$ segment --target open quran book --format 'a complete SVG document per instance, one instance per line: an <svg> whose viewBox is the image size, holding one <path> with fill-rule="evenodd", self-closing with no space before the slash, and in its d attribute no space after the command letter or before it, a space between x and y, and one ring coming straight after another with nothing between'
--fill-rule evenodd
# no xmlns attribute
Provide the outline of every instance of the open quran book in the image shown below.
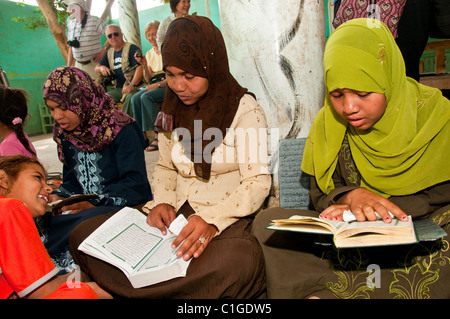
<svg viewBox="0 0 450 319"><path fill-rule="evenodd" d="M287 219L281 219L273 220L271 225L267 226L267 229L327 235L332 235L335 246L339 248L364 247L377 246L407 244L411 244L424 240L434 240L445 236L446 232L436 224L430 220L417 220L413 223L411 217L405 222L394 218L391 223L386 223L381 220L360 222L354 221L343 221L325 220L320 218L294 215Z"/></svg>
<svg viewBox="0 0 450 319"><path fill-rule="evenodd" d="M115 214L105 222L80 244L78 249L87 254L107 262L120 269L128 278L134 288L144 287L178 277L185 277L190 261L185 261L181 258L176 257L177 248L172 249L171 244L181 229L187 222L183 215L179 215L171 224L165 237L160 230L147 224L146 215L134 208L126 207Z"/></svg>

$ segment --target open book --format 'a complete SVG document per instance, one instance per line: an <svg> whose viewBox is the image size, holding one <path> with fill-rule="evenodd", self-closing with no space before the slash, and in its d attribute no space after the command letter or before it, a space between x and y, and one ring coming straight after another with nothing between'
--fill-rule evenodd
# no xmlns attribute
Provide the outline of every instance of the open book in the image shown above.
<svg viewBox="0 0 450 319"><path fill-rule="evenodd" d="M183 215L179 215L172 223L165 237L160 230L147 224L146 215L133 208L125 207L111 217L82 242L78 248L80 251L109 263L118 268L127 276L134 288L144 287L178 277L184 277L190 261L185 261L181 258L176 257L176 250L171 247L173 241L181 229L187 222Z"/></svg>
<svg viewBox="0 0 450 319"><path fill-rule="evenodd" d="M273 220L271 225L267 226L268 229L308 233L333 235L333 239L335 246L339 248L362 247L391 245L408 244L419 242L422 238L425 240L433 240L445 236L446 232L436 224L429 220L424 220L416 221L420 227L415 227L410 216L409 217L407 223L394 218L391 223L386 223L381 220L360 222L355 221L351 222L326 220L320 218L294 215L287 219L281 219Z"/></svg>

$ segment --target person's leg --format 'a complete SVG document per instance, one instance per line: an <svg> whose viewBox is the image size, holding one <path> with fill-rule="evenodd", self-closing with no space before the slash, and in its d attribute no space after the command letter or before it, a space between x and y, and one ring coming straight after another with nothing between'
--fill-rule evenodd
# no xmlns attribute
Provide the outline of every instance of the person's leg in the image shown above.
<svg viewBox="0 0 450 319"><path fill-rule="evenodd" d="M143 117L142 104L141 99L142 95L146 93L143 89L137 92L137 93L133 95L131 99L132 113L137 123L140 127L143 132L145 131L143 128Z"/></svg>
<svg viewBox="0 0 450 319"><path fill-rule="evenodd" d="M330 263L324 256L328 246L317 244L318 238L311 234L303 234L299 233L278 231L267 229L273 219L280 219L289 218L293 215L300 215L318 217L319 213L311 211L292 209L285 209L278 207L264 210L258 213L253 223L253 233L258 240L264 253L265 260L267 287L267 297L273 299L302 299L314 297L325 298L332 298L334 297L327 288L327 280L334 275L330 270Z"/></svg>
<svg viewBox="0 0 450 319"><path fill-rule="evenodd" d="M141 97L142 109L142 113L143 131L154 131L154 125L157 115L159 111L158 103L162 102L164 97L165 88L159 88L149 91L145 92Z"/></svg>
<svg viewBox="0 0 450 319"><path fill-rule="evenodd" d="M99 83L101 83L100 80L100 75L95 71L95 67L97 64L98 63L94 61L90 61L92 62L88 64L82 64L77 61L75 63L75 67L76 67L84 71L89 74L92 78L93 79Z"/></svg>
<svg viewBox="0 0 450 319"><path fill-rule="evenodd" d="M153 131L156 118L159 111L158 103L162 102L164 97L165 88L159 88L147 92L141 96L142 112L143 131ZM158 138L152 141L148 147L146 147L146 151L153 151L158 150Z"/></svg>
<svg viewBox="0 0 450 319"><path fill-rule="evenodd" d="M80 243L113 214L107 214L84 221L72 232L70 239L70 246L76 262L85 273L102 288L114 297L139 298L221 299L230 298L235 299L256 298L262 295L266 286L264 260L261 248L256 239L251 233L251 218L242 218L213 239L199 258L192 258L185 277L177 278L157 284L136 289L132 287L130 282L120 269L98 259L90 256L78 250ZM186 216L190 213L188 209L184 209L185 204L178 212Z"/></svg>
<svg viewBox="0 0 450 319"><path fill-rule="evenodd" d="M405 62L406 71L406 75L420 82L420 73L419 69L420 59L422 55L429 38L431 8L429 0L408 0L405 5L404 10L399 22L398 29L398 36L396 40L397 44L401 51Z"/></svg>
<svg viewBox="0 0 450 319"><path fill-rule="evenodd" d="M123 100L123 109L122 107L123 112L124 112L132 117L134 117L133 111L131 103L131 100L134 95L138 93L138 91L134 91L129 93L128 93Z"/></svg>
<svg viewBox="0 0 450 319"><path fill-rule="evenodd" d="M107 94L111 96L116 103L120 102L120 101L122 97L122 88L114 88L107 92Z"/></svg>

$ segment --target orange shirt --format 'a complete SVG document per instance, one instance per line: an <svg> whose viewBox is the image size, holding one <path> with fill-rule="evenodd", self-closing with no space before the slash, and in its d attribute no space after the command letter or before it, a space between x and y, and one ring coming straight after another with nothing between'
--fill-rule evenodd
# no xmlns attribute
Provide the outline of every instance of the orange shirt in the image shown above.
<svg viewBox="0 0 450 319"><path fill-rule="evenodd" d="M24 297L43 284L55 276L59 271L49 256L40 238L31 213L24 203L16 199L11 199L0 195L0 295L0 299L5 299L14 296L15 292L19 298ZM71 298L94 299L98 297L95 293L87 284L74 282L76 284L63 283L52 293L45 298L50 298L67 299Z"/></svg>
<svg viewBox="0 0 450 319"><path fill-rule="evenodd" d="M56 275L59 271L49 256L40 238L30 211L21 201L0 196L0 266L1 270L0 279L0 299L8 298L14 291L19 297L23 297Z"/></svg>
<svg viewBox="0 0 450 319"><path fill-rule="evenodd" d="M14 293L21 298L26 296L34 290L55 276L60 271L54 264L47 252L40 238L31 213L24 203L18 200L0 196L0 299L5 299L14 296ZM87 284L78 282L66 283L61 284L54 292L44 298L65 299L96 299L97 295Z"/></svg>

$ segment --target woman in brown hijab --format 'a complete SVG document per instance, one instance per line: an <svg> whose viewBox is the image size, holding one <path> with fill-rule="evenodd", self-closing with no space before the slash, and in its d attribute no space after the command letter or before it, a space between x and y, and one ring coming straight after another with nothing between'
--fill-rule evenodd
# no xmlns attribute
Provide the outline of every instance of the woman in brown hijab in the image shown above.
<svg viewBox="0 0 450 319"><path fill-rule="evenodd" d="M106 217L92 219L79 226L72 235L72 249L79 266L104 289L116 297L147 298L255 298L265 291L265 269L261 248L251 233L252 216L262 205L270 190L271 178L268 171L267 148L267 122L263 111L253 96L240 86L230 73L224 41L220 32L208 18L190 16L177 19L171 23L162 47L163 63L168 85L161 110L155 126L158 130L160 158L155 167L152 184L154 199L146 204L142 210L148 214L147 222L164 233L178 214L184 214L188 222L173 243L174 247L179 247L176 255L187 260L192 258L186 276L135 290L120 270L76 250L81 241L104 221Z"/></svg>

